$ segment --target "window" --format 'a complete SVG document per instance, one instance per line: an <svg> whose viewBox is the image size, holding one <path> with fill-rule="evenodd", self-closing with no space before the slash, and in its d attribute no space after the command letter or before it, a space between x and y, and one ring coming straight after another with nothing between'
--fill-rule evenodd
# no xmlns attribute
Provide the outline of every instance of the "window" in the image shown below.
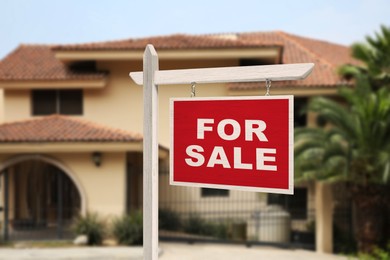
<svg viewBox="0 0 390 260"><path fill-rule="evenodd" d="M219 189L206 188L202 188L201 191L201 197L228 197L229 195L229 190Z"/></svg>
<svg viewBox="0 0 390 260"><path fill-rule="evenodd" d="M79 73L97 72L96 63L96 61L78 61L80 62L75 62L69 65L69 69L74 72Z"/></svg>
<svg viewBox="0 0 390 260"><path fill-rule="evenodd" d="M239 66L248 66L261 65L265 65L270 64L270 62L265 60L259 59L244 58L239 60Z"/></svg>
<svg viewBox="0 0 390 260"><path fill-rule="evenodd" d="M48 115L53 114L76 115L83 115L83 90L78 89L70 90L32 90L32 115Z"/></svg>
<svg viewBox="0 0 390 260"><path fill-rule="evenodd" d="M297 127L302 127L306 126L307 122L307 98L294 98L294 126Z"/></svg>
<svg viewBox="0 0 390 260"><path fill-rule="evenodd" d="M268 204L271 205L279 205L281 206L288 211L291 215L292 219L306 219L307 217L307 189L305 188L295 188L294 191L294 195L269 194L268 195Z"/></svg>

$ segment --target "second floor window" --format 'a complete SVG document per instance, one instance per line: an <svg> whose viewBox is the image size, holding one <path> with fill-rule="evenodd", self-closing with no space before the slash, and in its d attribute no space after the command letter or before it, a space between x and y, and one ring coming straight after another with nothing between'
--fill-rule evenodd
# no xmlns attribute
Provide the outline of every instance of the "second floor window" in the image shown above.
<svg viewBox="0 0 390 260"><path fill-rule="evenodd" d="M32 90L32 114L37 116L42 115L58 114L71 115L83 115L83 91L80 89L63 89L65 90L60 90Z"/></svg>

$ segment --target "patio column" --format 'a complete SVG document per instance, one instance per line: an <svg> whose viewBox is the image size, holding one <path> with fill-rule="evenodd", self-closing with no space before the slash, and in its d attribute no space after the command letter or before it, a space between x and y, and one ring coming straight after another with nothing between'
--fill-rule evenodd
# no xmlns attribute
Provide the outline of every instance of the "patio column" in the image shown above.
<svg viewBox="0 0 390 260"><path fill-rule="evenodd" d="M4 183L4 205L3 212L4 210L3 237L6 242L9 238L9 229L8 231L9 223L9 180L8 171L6 168L3 172L4 178L3 177Z"/></svg>
<svg viewBox="0 0 390 260"><path fill-rule="evenodd" d="M330 184L321 182L316 182L315 200L316 210L316 251L323 253L333 253L333 204L332 187Z"/></svg>
<svg viewBox="0 0 390 260"><path fill-rule="evenodd" d="M58 169L56 173L58 177L57 184L57 199L58 197L57 206L57 237L61 239L62 237L63 239L63 173L60 171ZM65 209L68 210L70 209Z"/></svg>

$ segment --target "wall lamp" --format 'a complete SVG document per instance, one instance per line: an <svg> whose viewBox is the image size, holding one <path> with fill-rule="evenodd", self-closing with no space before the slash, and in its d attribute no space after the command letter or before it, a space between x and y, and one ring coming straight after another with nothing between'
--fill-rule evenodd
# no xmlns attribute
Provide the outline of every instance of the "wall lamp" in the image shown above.
<svg viewBox="0 0 390 260"><path fill-rule="evenodd" d="M102 161L102 153L100 152L93 152L92 155L92 160L96 167L99 167L101 165Z"/></svg>

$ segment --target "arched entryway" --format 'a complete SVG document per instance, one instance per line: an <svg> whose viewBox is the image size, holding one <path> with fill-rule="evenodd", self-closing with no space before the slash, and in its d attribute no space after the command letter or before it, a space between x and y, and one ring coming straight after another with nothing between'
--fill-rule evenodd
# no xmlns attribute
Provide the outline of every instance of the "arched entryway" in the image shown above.
<svg viewBox="0 0 390 260"><path fill-rule="evenodd" d="M67 172L65 167L59 166L54 160L42 157L26 157L11 160L1 171L1 187L3 211L1 215L3 225L2 229L4 238L12 240L39 239L59 239L71 237L70 227L73 219L78 215L83 212L83 196L71 175Z"/></svg>

